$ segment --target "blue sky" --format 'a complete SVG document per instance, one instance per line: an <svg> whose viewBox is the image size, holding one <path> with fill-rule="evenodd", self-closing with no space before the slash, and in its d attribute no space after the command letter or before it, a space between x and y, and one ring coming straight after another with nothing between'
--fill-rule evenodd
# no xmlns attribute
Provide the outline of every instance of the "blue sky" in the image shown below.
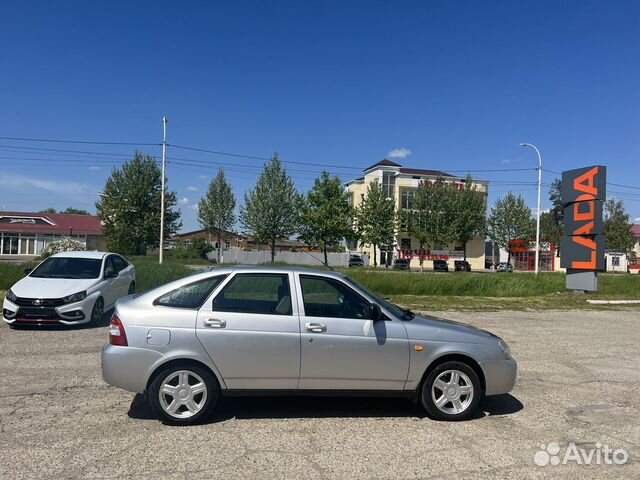
<svg viewBox="0 0 640 480"><path fill-rule="evenodd" d="M287 165L301 191L306 191L323 167L347 180L359 175L357 168L370 165L397 150L409 154L396 160L406 166L457 171L485 169L532 168L528 171L479 172L474 175L492 181L490 202L509 190L523 194L531 207L535 207L536 156L518 143L531 141L542 150L544 166L557 171L596 163L607 165L610 182L639 187L640 67L640 3L581 1L458 1L382 2L378 1L170 2L18 2L4 5L0 23L0 136L9 137L151 143L162 142L162 115L169 116L168 141L175 144L263 157L278 151ZM0 206L14 211L73 206L94 211L93 205L113 165L105 161L122 161L136 146L54 144L0 140ZM169 163L169 187L179 194L185 230L197 228L194 206L219 166L226 168L238 199L254 184L262 161L169 148L169 157L211 162L206 168ZM632 219L640 217L640 189L609 186L610 195L623 199ZM159 146L139 147L160 158ZM544 183L549 184L556 175L544 172ZM80 151L85 153L37 150L33 148ZM543 208L549 204L544 188Z"/></svg>

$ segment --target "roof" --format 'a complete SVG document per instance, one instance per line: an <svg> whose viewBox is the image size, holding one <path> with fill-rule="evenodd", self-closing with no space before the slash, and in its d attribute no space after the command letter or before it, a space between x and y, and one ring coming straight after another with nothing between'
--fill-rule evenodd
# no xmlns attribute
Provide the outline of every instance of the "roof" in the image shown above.
<svg viewBox="0 0 640 480"><path fill-rule="evenodd" d="M192 235L208 233L206 229L201 229L197 230L186 232L177 233L174 238L176 238L188 236ZM226 230L224 230L224 234L228 236L242 236L234 232ZM215 233L211 235L216 235Z"/></svg>
<svg viewBox="0 0 640 480"><path fill-rule="evenodd" d="M376 167L384 166L391 167L401 167L401 165L392 161L387 159L384 159L376 163L365 169L365 171L370 170Z"/></svg>
<svg viewBox="0 0 640 480"><path fill-rule="evenodd" d="M102 259L104 256L109 254L111 252L95 251L65 251L52 255L52 257L76 258L97 259Z"/></svg>
<svg viewBox="0 0 640 480"><path fill-rule="evenodd" d="M406 168L402 167L399 172L403 174L416 175L436 176L449 177L453 177L453 175L441 171L435 170L418 169L412 168Z"/></svg>
<svg viewBox="0 0 640 480"><path fill-rule="evenodd" d="M636 224L631 226L631 230L633 234L636 238L640 237L640 224Z"/></svg>
<svg viewBox="0 0 640 480"><path fill-rule="evenodd" d="M102 226L99 217L92 215L82 215L47 213L21 212L14 212L0 211L0 232L23 233L57 234L62 235L76 235L81 234L102 235Z"/></svg>

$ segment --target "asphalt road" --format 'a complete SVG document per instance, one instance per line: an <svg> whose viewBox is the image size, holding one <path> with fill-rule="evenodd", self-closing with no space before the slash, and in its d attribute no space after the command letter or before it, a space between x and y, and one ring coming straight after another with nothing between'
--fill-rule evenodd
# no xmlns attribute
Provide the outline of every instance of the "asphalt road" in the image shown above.
<svg viewBox="0 0 640 480"><path fill-rule="evenodd" d="M0 477L13 479L100 478L263 478L537 478L640 478L640 312L548 312L450 313L445 316L488 329L508 340L521 369L513 394L486 399L477 418L463 423L436 422L424 416L419 408L403 399L254 398L225 400L208 424L195 427L168 427L157 421L139 396L107 386L100 377L99 351L107 336L106 328L67 330L11 330L3 324L0 329ZM562 459L571 441L586 451L598 447L592 461L607 447L626 450L629 456L625 465L576 464L538 466L533 459L542 446L557 441ZM538 453L540 460L552 458Z"/></svg>

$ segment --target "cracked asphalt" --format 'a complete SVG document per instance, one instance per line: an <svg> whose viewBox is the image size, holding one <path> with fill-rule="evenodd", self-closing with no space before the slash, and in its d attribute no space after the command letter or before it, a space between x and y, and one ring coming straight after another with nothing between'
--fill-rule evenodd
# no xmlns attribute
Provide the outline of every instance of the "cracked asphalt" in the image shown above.
<svg viewBox="0 0 640 480"><path fill-rule="evenodd" d="M0 478L74 479L297 478L531 478L640 478L640 310L619 312L544 312L448 313L441 316L483 327L507 339L519 364L519 376L513 394L485 399L482 413L472 420L460 423L433 422L409 401L399 399L267 398L225 399L208 424L194 427L168 427L156 420L140 396L105 385L100 375L100 350L107 338L106 328L63 330L47 329L11 330L5 325L0 326ZM533 461L535 453L551 442L559 443L561 458L571 442L586 450L606 445L612 449L625 449L629 457L625 465L582 465L575 463L539 466Z"/></svg>

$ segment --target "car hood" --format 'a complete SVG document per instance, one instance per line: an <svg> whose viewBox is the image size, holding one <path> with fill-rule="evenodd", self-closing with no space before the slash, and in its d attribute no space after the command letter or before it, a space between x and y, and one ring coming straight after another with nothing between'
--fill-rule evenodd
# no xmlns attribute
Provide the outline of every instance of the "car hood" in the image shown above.
<svg viewBox="0 0 640 480"><path fill-rule="evenodd" d="M412 320L405 323L408 337L415 340L424 340L454 342L475 343L493 343L497 337L493 334L484 330L463 323L432 317L425 317L416 315Z"/></svg>
<svg viewBox="0 0 640 480"><path fill-rule="evenodd" d="M86 290L94 285L98 283L98 279L78 279L36 278L27 276L19 281L10 288L17 297L30 298L59 298Z"/></svg>

